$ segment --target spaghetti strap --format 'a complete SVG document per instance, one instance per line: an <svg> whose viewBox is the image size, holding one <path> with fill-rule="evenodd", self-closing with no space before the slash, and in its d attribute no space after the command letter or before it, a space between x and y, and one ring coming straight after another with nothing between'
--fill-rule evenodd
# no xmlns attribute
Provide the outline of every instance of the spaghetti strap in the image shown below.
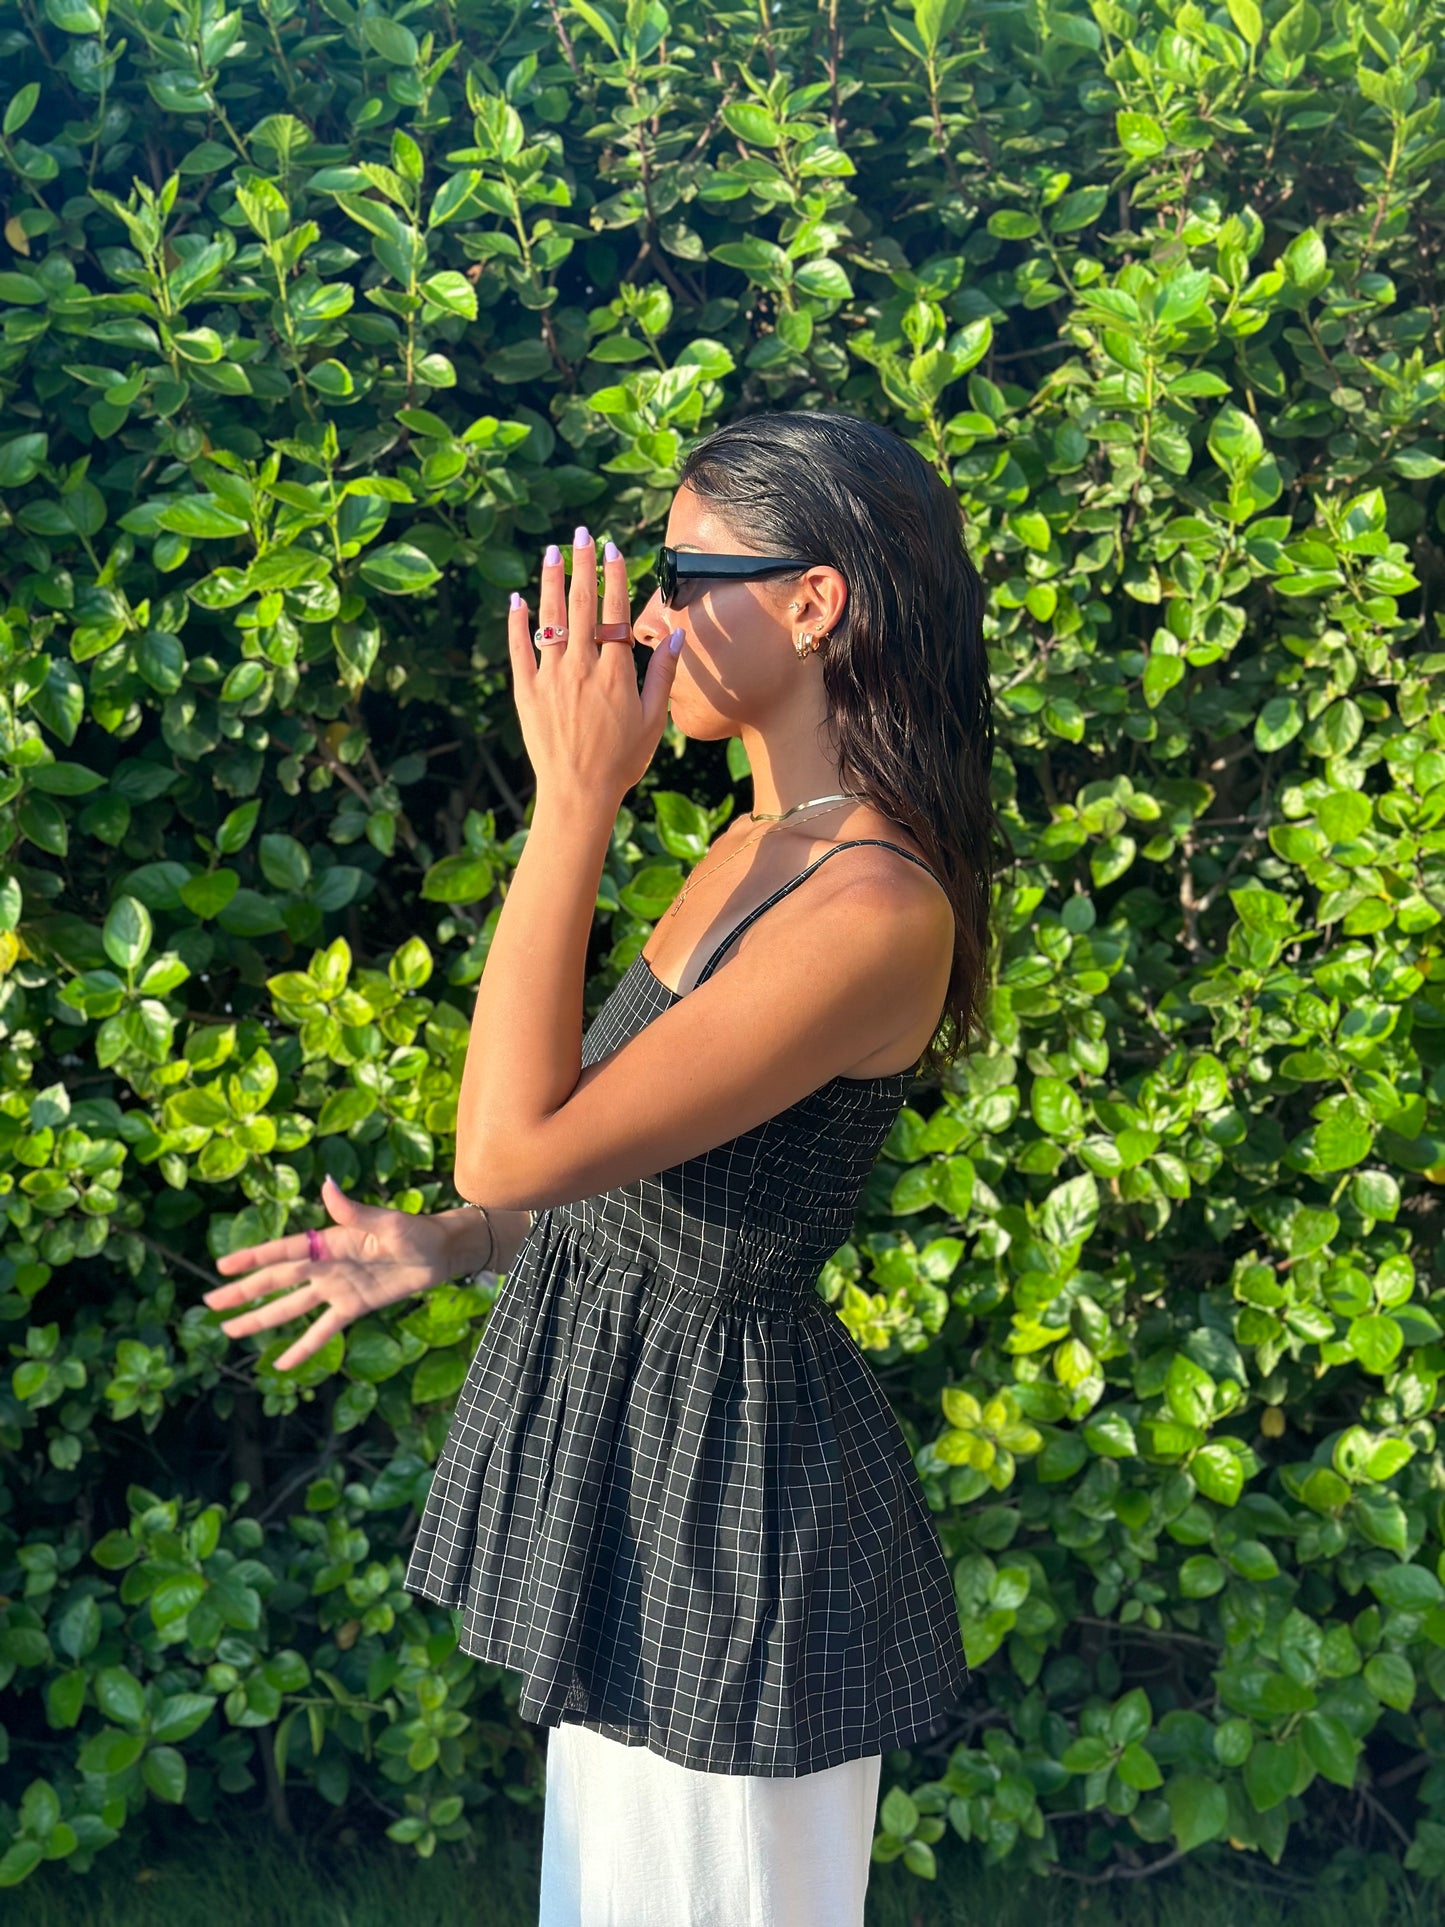
<svg viewBox="0 0 1445 1927"><path fill-rule="evenodd" d="M933 875L931 867L913 853L886 839L858 838L841 842L824 852L802 871L782 885L744 917L714 950L692 987L697 988L709 975L714 965L735 940L765 911L791 891L828 858L847 848L869 845L893 849Z"/></svg>

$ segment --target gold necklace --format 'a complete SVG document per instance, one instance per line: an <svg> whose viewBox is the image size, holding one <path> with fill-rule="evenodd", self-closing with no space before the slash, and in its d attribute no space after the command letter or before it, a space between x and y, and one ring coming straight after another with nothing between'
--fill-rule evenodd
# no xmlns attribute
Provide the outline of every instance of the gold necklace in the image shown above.
<svg viewBox="0 0 1445 1927"><path fill-rule="evenodd" d="M754 821L780 821L798 811L827 803L845 800L868 800L859 793L836 793L831 795L809 800L776 814L754 811L749 812L750 819Z"/></svg>
<svg viewBox="0 0 1445 1927"><path fill-rule="evenodd" d="M709 875L714 875L740 855L765 833L768 824L779 822L799 811L845 800L867 800L852 793L839 793L834 795L809 800L777 814L749 812L750 819L764 821L764 829L754 836L748 838L728 857L722 860ZM696 874L690 876L666 913L669 918L675 914L698 878Z"/></svg>

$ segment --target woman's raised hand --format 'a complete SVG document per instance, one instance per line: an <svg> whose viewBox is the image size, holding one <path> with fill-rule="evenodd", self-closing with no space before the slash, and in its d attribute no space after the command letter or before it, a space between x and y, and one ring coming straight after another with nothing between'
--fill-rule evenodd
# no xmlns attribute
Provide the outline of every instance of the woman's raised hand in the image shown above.
<svg viewBox="0 0 1445 1927"><path fill-rule="evenodd" d="M312 1259L305 1230L226 1254L216 1261L217 1271L248 1274L204 1294L204 1301L215 1311L230 1311L266 1298L271 1301L223 1322L222 1331L234 1338L278 1327L319 1308L322 1314L275 1360L275 1370L289 1371L317 1352L332 1336L363 1315L449 1278L446 1230L437 1217L355 1202L328 1176L322 1186L321 1197L334 1222L318 1235L325 1255Z"/></svg>
<svg viewBox="0 0 1445 1927"><path fill-rule="evenodd" d="M610 542L603 557L603 628L615 627L627 641L598 641L597 554L590 532L581 526L575 532L570 590L560 547L552 544L544 555L536 633L525 598L515 595L507 626L516 708L540 795L558 789L585 797L613 816L628 791L646 774L665 727L678 656L665 643L654 650L639 690L634 662L626 561ZM560 640L548 636L560 628L566 632Z"/></svg>

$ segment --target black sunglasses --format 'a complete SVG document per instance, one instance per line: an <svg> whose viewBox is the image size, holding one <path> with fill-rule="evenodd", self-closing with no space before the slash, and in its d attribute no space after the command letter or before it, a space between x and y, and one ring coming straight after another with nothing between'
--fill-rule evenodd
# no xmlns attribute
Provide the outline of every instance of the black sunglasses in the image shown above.
<svg viewBox="0 0 1445 1927"><path fill-rule="evenodd" d="M749 555L726 555L703 552L681 551L663 544L657 551L654 569L662 602L666 607L673 604L679 581L710 577L743 580L761 579L772 574L798 572L812 565L807 560Z"/></svg>

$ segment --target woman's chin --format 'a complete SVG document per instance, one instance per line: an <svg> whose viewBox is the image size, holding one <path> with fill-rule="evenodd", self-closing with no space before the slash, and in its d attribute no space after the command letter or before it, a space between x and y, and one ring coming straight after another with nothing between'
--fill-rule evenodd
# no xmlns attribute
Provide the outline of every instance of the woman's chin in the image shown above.
<svg viewBox="0 0 1445 1927"><path fill-rule="evenodd" d="M738 723L698 699L694 692L680 690L676 681L671 694L669 711L672 724L689 740L704 741L725 741L740 733Z"/></svg>

